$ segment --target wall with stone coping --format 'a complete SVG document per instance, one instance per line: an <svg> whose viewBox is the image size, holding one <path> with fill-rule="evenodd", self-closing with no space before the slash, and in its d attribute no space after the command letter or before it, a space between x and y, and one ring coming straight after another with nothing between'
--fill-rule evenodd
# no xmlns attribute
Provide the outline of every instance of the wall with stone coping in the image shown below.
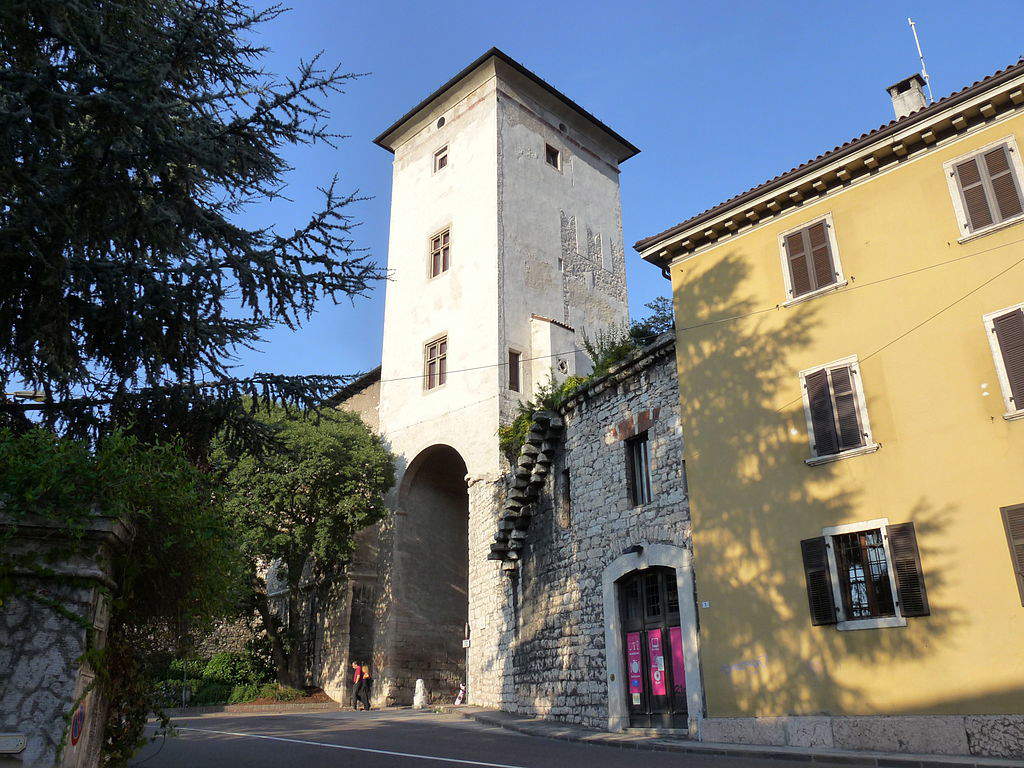
<svg viewBox="0 0 1024 768"><path fill-rule="evenodd" d="M903 716L805 716L741 718L712 718L702 721L702 740L715 742L856 750L870 750L926 754L965 755L1011 758L1024 756L1024 715L908 715Z"/></svg>
<svg viewBox="0 0 1024 768"><path fill-rule="evenodd" d="M490 667L499 679L487 683L487 694L479 702L515 713L534 715L604 729L608 723L608 668L605 652L605 618L602 597L602 573L629 545L661 543L689 548L690 526L682 453L683 438L679 415L673 346L670 339L614 375L587 388L565 407L565 445L554 465L531 526L518 570L488 572L497 575L487 599L489 606L502 605L502 614L487 639L489 645L500 639L501 652ZM627 496L625 438L648 428L653 498L649 504L633 508ZM489 540L480 537L481 544L470 550L479 574L497 564L478 561ZM564 504L565 470L569 481L569 505Z"/></svg>

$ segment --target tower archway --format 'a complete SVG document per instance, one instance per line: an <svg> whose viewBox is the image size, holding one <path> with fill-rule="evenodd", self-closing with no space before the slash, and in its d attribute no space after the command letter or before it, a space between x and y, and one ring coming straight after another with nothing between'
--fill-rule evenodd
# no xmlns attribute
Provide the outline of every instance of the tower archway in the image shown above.
<svg viewBox="0 0 1024 768"><path fill-rule="evenodd" d="M399 578L395 586L394 617L396 636L391 658L403 694L397 698L410 699L416 678L423 678L432 700L450 700L465 679L466 666L463 642L468 615L468 538L469 500L466 480L467 465L457 450L446 444L436 444L423 450L410 462L399 487L398 507L403 517L396 536L395 558Z"/></svg>

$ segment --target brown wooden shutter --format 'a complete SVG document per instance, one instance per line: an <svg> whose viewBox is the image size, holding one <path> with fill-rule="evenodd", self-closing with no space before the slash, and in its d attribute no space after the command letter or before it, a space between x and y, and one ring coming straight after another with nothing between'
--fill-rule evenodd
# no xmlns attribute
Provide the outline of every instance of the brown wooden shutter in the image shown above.
<svg viewBox="0 0 1024 768"><path fill-rule="evenodd" d="M834 396L834 401L840 451L863 445L864 441L863 431L859 420L857 397L854 380L850 367L844 366L830 371Z"/></svg>
<svg viewBox="0 0 1024 768"><path fill-rule="evenodd" d="M806 230L809 244L815 284L815 288L821 288L836 282L836 274L825 221L813 225Z"/></svg>
<svg viewBox="0 0 1024 768"><path fill-rule="evenodd" d="M1000 221L1022 214L1022 205L1019 184L1020 180L1015 179L1007 145L1002 145L983 154L994 201L994 205Z"/></svg>
<svg viewBox="0 0 1024 768"><path fill-rule="evenodd" d="M960 189L968 222L968 228L973 231L989 225L993 223L993 217L987 197L976 157L955 165L955 172Z"/></svg>
<svg viewBox="0 0 1024 768"><path fill-rule="evenodd" d="M812 625L828 625L837 623L837 615L828 560L826 538L819 537L801 541L801 546L808 598L809 609Z"/></svg>
<svg viewBox="0 0 1024 768"><path fill-rule="evenodd" d="M993 325L1009 383L1011 396L1014 410L1024 410L1024 310L1019 309L995 319Z"/></svg>
<svg viewBox="0 0 1024 768"><path fill-rule="evenodd" d="M1024 607L1024 504L1002 508L1001 512L1010 552L1012 564L1022 604Z"/></svg>
<svg viewBox="0 0 1024 768"><path fill-rule="evenodd" d="M804 239L804 231L785 236L785 245L788 259L791 281L791 292L793 297L797 297L811 291L813 287L812 280L809 270L809 257L806 251Z"/></svg>
<svg viewBox="0 0 1024 768"><path fill-rule="evenodd" d="M889 548L892 559L892 566L896 581L901 614L905 617L925 616L930 614L929 606L914 525L912 522L886 526L886 531L889 541Z"/></svg>
<svg viewBox="0 0 1024 768"><path fill-rule="evenodd" d="M838 438L835 427L834 413L827 372L820 370L805 376L813 433L812 437L814 455L819 456L830 455L838 452Z"/></svg>

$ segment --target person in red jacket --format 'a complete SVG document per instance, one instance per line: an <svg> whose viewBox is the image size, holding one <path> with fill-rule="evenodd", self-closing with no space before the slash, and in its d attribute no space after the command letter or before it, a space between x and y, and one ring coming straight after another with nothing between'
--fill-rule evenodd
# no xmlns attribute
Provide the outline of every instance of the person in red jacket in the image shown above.
<svg viewBox="0 0 1024 768"><path fill-rule="evenodd" d="M372 684L372 678L369 665L356 661L352 663L354 688L353 693L353 708L359 710L359 703L362 702L365 710L370 710L370 695Z"/></svg>

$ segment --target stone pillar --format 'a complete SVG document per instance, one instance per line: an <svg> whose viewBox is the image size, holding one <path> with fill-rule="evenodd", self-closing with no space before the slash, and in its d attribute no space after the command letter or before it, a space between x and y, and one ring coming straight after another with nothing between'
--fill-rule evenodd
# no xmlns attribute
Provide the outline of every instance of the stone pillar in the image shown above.
<svg viewBox="0 0 1024 768"><path fill-rule="evenodd" d="M121 521L97 514L75 543L68 538L66 529L55 521L39 518L14 520L0 515L0 524L13 534L8 545L9 556L28 555L35 567L16 567L12 572L13 594L4 599L0 631L0 732L14 732L26 735L27 748L17 756L0 757L0 766L86 768L98 765L108 704L98 691L89 689L96 676L83 657L87 648L104 648L109 618L109 590L113 585L110 566L112 549L128 540L128 529ZM46 561L46 553L74 551L54 562Z"/></svg>

